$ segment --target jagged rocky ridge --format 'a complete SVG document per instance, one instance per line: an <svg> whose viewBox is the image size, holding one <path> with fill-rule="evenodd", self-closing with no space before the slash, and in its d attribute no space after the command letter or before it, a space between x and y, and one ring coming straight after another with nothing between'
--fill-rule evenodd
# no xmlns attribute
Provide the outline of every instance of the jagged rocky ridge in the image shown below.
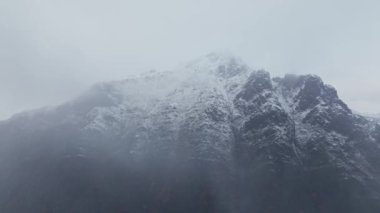
<svg viewBox="0 0 380 213"><path fill-rule="evenodd" d="M254 71L237 58L218 54L210 54L174 71L154 72L138 77L119 81L97 84L81 97L58 107L22 113L0 123L0 212L193 212L322 213L367 213L380 213L380 126L378 122L353 113L345 103L339 99L336 90L314 75L273 77L266 71Z"/></svg>

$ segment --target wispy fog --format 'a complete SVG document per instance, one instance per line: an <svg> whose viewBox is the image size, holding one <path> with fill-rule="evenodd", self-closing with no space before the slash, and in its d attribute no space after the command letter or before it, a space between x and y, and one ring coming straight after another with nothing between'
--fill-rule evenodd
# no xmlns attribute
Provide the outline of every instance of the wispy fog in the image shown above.
<svg viewBox="0 0 380 213"><path fill-rule="evenodd" d="M2 0L0 6L0 119L4 119L19 111L46 105L57 104L77 95L95 82L126 78L130 75L153 69L170 69L195 57L214 51L229 51L241 57L254 68L263 68L275 75L282 75L286 73L311 73L319 75L328 83L334 85L338 90L341 97L355 110L370 113L380 112L380 85L378 81L380 77L380 0L320 0L316 1L294 0L195 0L191 1L175 0L150 1L144 0L90 0Z"/></svg>

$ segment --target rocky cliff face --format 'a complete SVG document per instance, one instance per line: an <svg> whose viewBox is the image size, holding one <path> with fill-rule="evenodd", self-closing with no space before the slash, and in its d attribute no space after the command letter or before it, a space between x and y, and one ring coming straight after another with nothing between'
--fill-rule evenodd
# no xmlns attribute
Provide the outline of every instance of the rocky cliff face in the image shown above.
<svg viewBox="0 0 380 213"><path fill-rule="evenodd" d="M300 76L288 75L282 78L272 78L267 71L254 71L237 58L215 54L211 54L174 71L151 73L139 77L96 85L81 97L59 107L23 113L0 123L1 146L0 203L1 212L256 212L260 213L329 212L380 212L380 126L378 122L353 113L345 103L340 100L335 89L325 84L319 77L311 75Z"/></svg>

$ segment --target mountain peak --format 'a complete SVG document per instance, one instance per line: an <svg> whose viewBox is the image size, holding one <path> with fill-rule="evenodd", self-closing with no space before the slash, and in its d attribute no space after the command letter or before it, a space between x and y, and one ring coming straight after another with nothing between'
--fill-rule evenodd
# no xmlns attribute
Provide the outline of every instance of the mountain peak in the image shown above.
<svg viewBox="0 0 380 213"><path fill-rule="evenodd" d="M151 72L137 78L100 84L77 100L50 110L44 110L16 117L0 124L0 212L48 212L53 208L60 212L116 212L124 209L133 212L206 212L269 212L293 213L298 212L380 212L380 124L364 117L354 115L338 96L336 90L314 75L287 75L281 78L271 78L270 73L262 70L253 71L238 58L229 54L211 53L177 70L161 72ZM214 202L228 208L224 211L214 206Z"/></svg>
<svg viewBox="0 0 380 213"><path fill-rule="evenodd" d="M208 74L212 74L224 78L228 78L233 77L241 73L249 70L249 68L244 61L230 53L226 52L213 52L194 60L187 64L186 68L193 70L197 72L203 72Z"/></svg>

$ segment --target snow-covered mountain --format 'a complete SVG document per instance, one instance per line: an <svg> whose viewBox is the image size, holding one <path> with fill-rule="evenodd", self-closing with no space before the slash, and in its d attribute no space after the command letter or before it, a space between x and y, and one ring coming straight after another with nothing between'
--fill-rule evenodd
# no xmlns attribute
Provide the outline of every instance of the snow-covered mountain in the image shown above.
<svg viewBox="0 0 380 213"><path fill-rule="evenodd" d="M354 113L338 96L336 90L314 75L289 75L272 78L268 72L253 70L238 58L221 54L210 54L173 71L151 72L141 76L124 80L97 84L79 98L58 107L22 113L0 123L1 146L0 203L0 212L233 212L284 213L357 212L380 213L380 123Z"/></svg>

